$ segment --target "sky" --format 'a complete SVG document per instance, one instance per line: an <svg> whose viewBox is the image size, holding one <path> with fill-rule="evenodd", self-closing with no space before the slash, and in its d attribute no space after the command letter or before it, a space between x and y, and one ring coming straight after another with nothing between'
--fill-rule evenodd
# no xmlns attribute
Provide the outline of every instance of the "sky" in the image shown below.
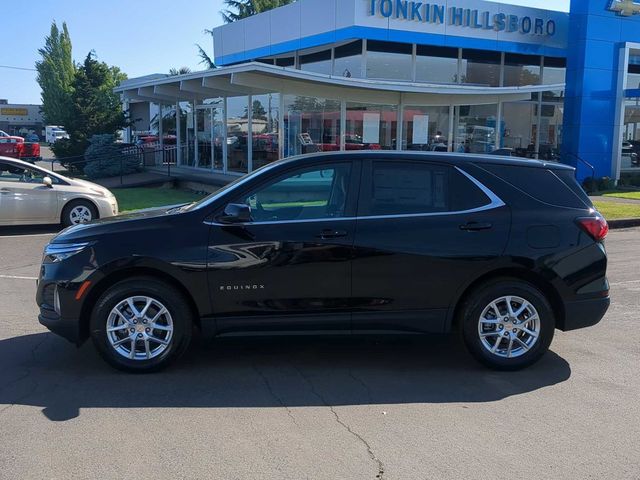
<svg viewBox="0 0 640 480"><path fill-rule="evenodd" d="M0 30L0 93L0 99L8 99L10 103L40 103L40 90L36 81L35 62L39 59L38 50L42 46L54 20L59 24L66 22L71 36L74 61L81 62L92 49L101 61L117 66L131 78L152 73L166 73L172 68L188 67L194 70L202 69L195 44L199 44L213 57L212 38L203 32L223 23L219 11L223 8L223 0L148 0L111 0L107 2L80 0L32 0L28 2L8 2L1 7L3 21ZM507 0L500 2L526 6L569 11L569 0ZM5 67L17 67L25 70Z"/></svg>

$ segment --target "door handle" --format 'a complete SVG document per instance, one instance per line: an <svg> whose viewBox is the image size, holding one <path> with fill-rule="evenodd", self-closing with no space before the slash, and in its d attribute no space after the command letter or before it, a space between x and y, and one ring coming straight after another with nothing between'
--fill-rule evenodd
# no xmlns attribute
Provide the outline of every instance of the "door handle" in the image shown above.
<svg viewBox="0 0 640 480"><path fill-rule="evenodd" d="M10 190L5 188L1 188L0 190L0 194L2 194L2 195L11 193L11 191Z"/></svg>
<svg viewBox="0 0 640 480"><path fill-rule="evenodd" d="M467 223L462 225L461 224L459 228L464 231L477 231L488 230L492 228L493 227L492 223L484 222L469 222Z"/></svg>
<svg viewBox="0 0 640 480"><path fill-rule="evenodd" d="M319 235L316 235L316 238L327 239L344 237L348 235L347 231L328 229L323 229Z"/></svg>

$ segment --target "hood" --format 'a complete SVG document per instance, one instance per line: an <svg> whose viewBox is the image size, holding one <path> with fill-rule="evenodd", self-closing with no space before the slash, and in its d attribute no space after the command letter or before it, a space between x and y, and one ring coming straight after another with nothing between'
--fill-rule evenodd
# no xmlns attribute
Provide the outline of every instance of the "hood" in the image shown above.
<svg viewBox="0 0 640 480"><path fill-rule="evenodd" d="M86 224L72 226L63 230L51 240L51 243L66 243L89 240L93 240L104 235L129 231L133 233L140 230L147 230L161 223L171 223L179 217L188 214L179 210L179 205L144 210L96 220Z"/></svg>
<svg viewBox="0 0 640 480"><path fill-rule="evenodd" d="M109 196L113 195L111 191L105 187L101 186L101 185L84 180L73 178L65 177L65 180L72 185L88 188L94 191L103 193Z"/></svg>

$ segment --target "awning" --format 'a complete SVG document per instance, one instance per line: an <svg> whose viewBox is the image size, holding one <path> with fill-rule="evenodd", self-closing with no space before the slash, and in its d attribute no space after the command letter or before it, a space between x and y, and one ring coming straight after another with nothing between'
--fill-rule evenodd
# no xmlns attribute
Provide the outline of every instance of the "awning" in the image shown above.
<svg viewBox="0 0 640 480"><path fill-rule="evenodd" d="M207 98L228 97L278 93L378 104L433 105L472 105L493 104L502 101L518 101L531 99L531 94L537 92L563 90L564 84L517 87L488 87L484 86L417 83L350 78L320 74L255 62L174 76L154 76L126 80L114 90L122 95L123 100L133 102L175 103L179 101L201 101Z"/></svg>

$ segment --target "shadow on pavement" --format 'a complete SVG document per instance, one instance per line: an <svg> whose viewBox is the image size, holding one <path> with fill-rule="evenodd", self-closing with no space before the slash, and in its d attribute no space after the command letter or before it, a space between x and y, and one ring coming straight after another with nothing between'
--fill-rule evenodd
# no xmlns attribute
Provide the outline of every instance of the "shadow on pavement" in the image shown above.
<svg viewBox="0 0 640 480"><path fill-rule="evenodd" d="M194 345L186 357L164 372L147 375L133 375L114 371L101 360L89 342L79 350L50 333L43 333L0 340L0 402L6 410L12 404L42 407L44 416L53 421L63 421L78 417L82 408L200 408L243 408L378 404L470 402L490 402L529 392L565 381L571 376L570 365L552 351L531 368L518 372L495 372L482 368L466 354L455 337L289 337L220 339L206 345Z"/></svg>
<svg viewBox="0 0 640 480"><path fill-rule="evenodd" d="M30 226L0 226L0 236L15 236L17 237L23 235L51 234L55 234L61 231L63 227L60 225L32 225Z"/></svg>

